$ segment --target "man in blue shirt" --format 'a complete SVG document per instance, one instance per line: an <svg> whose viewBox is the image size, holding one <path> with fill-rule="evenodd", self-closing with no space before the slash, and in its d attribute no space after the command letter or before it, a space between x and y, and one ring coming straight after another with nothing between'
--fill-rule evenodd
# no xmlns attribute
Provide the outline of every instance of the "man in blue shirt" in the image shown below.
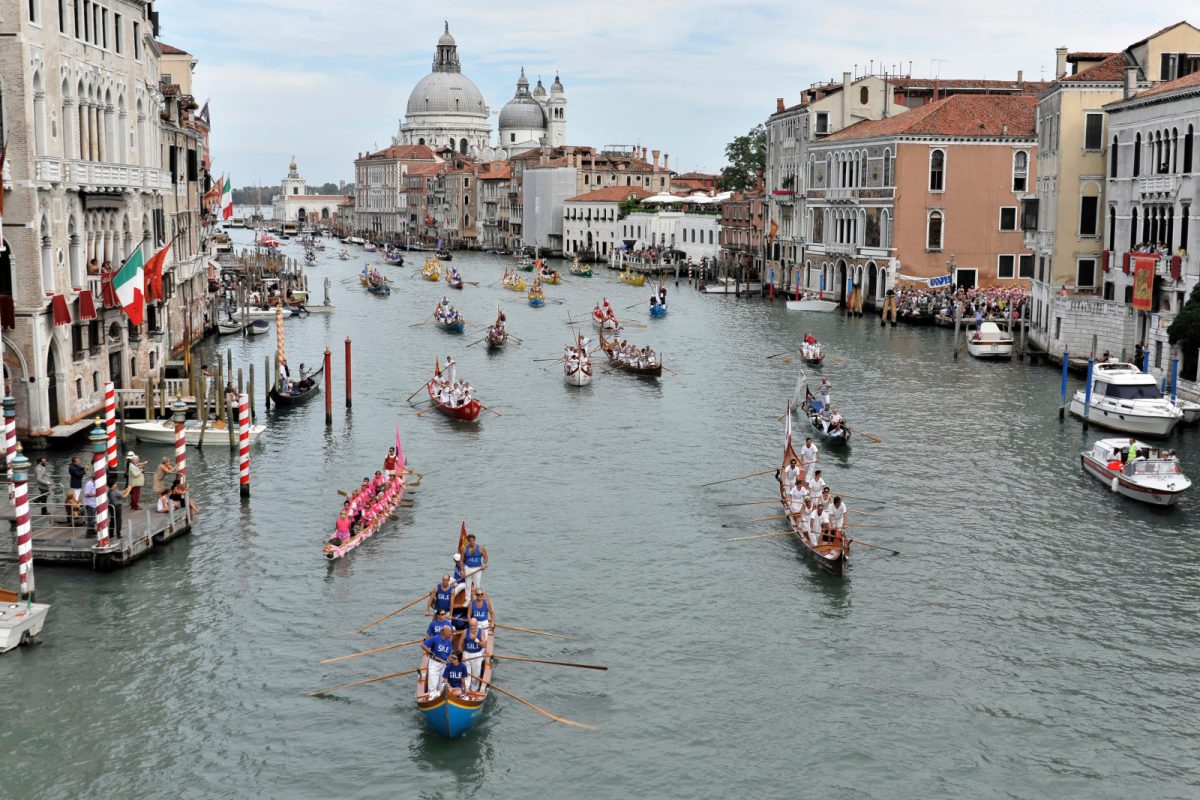
<svg viewBox="0 0 1200 800"><path fill-rule="evenodd" d="M420 645L428 657L428 672L426 682L426 694L430 697L434 697L440 694L442 674L454 651L451 625L444 625L438 636L428 638Z"/></svg>
<svg viewBox="0 0 1200 800"><path fill-rule="evenodd" d="M78 457L72 458L68 469L69 475L69 491L76 501L82 501L82 496L83 478L85 474L85 469L81 465Z"/></svg>
<svg viewBox="0 0 1200 800"><path fill-rule="evenodd" d="M475 681L481 674L484 652L484 643L478 620L472 617L468 622L469 627L464 633L462 656L463 663L473 681L467 687L471 690L479 690L479 684Z"/></svg>
<svg viewBox="0 0 1200 800"><path fill-rule="evenodd" d="M429 623L426 634L427 637L436 637L440 631L442 627L453 624L445 611L438 611L435 616L434 620Z"/></svg>
<svg viewBox="0 0 1200 800"><path fill-rule="evenodd" d="M459 697L466 697L469 689L465 684L468 677L468 669L462 664L458 653L453 653L444 671L444 677L449 688L449 693Z"/></svg>
<svg viewBox="0 0 1200 800"><path fill-rule="evenodd" d="M467 537L467 542L462 552L463 564L463 573L467 588L467 598L472 598L482 586L481 580L483 571L488 563L488 556L487 549L477 544L476 537L470 533Z"/></svg>
<svg viewBox="0 0 1200 800"><path fill-rule="evenodd" d="M426 615L430 616L444 609L448 614L451 610L451 603L455 587L448 574L444 574L440 583L431 590Z"/></svg>

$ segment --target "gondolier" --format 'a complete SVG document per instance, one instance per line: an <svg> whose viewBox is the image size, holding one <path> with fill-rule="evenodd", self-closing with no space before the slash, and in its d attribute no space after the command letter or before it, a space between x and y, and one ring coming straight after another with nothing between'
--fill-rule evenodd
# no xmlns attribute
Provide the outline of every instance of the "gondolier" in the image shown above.
<svg viewBox="0 0 1200 800"><path fill-rule="evenodd" d="M808 482L812 480L817 463L820 459L818 450L811 437L807 437L804 444L799 453L800 460L805 472L805 478Z"/></svg>

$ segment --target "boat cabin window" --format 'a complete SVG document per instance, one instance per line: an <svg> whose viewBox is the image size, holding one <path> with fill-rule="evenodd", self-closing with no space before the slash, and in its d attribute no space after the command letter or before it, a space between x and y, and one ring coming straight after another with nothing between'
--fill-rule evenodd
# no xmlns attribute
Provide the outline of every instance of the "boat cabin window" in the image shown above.
<svg viewBox="0 0 1200 800"><path fill-rule="evenodd" d="M1104 387L1103 395L1110 398L1128 400L1159 399L1163 396L1156 385L1152 384L1128 385L1120 385L1110 384Z"/></svg>

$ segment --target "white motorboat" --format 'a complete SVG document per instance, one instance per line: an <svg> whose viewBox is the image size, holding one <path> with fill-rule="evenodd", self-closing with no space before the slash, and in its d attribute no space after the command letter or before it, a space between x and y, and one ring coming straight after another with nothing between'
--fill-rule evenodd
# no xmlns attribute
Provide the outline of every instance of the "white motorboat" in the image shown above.
<svg viewBox="0 0 1200 800"><path fill-rule="evenodd" d="M1179 399L1177 399L1174 404L1183 412L1183 424L1195 424L1200 418L1200 403Z"/></svg>
<svg viewBox="0 0 1200 800"><path fill-rule="evenodd" d="M247 333L250 335L262 335L268 333L270 329L270 323L266 318L252 319L247 326Z"/></svg>
<svg viewBox="0 0 1200 800"><path fill-rule="evenodd" d="M1099 363L1093 367L1092 388L1088 418L1090 422L1115 430L1137 435L1166 436L1183 420L1183 411L1163 396L1153 376L1142 372L1133 364L1117 362ZM1072 414L1082 418L1085 406L1085 390L1075 391L1068 407Z"/></svg>
<svg viewBox="0 0 1200 800"><path fill-rule="evenodd" d="M223 336L239 333L249 325L249 321L239 320L230 320L218 323L218 333Z"/></svg>
<svg viewBox="0 0 1200 800"><path fill-rule="evenodd" d="M50 605L41 603L20 600L19 595L12 591L0 589L0 655L21 645L32 642L42 630Z"/></svg>
<svg viewBox="0 0 1200 800"><path fill-rule="evenodd" d="M175 444L175 425L172 419L158 421L126 422L124 427L141 442L157 444ZM203 427L206 442L213 444L228 440L229 433L228 426L222 421L207 420ZM199 445L202 426L198 420L185 420L184 433L187 444L194 446ZM249 432L249 443L254 444L265 430L265 425L250 425Z"/></svg>
<svg viewBox="0 0 1200 800"><path fill-rule="evenodd" d="M996 323L986 321L979 324L978 330L972 325L966 329L966 342L968 353L976 358L985 359L1007 359L1011 357L1013 345L1013 337L1010 333L1001 329Z"/></svg>
<svg viewBox="0 0 1200 800"><path fill-rule="evenodd" d="M1178 458L1173 451L1151 447L1135 440L1111 438L1097 441L1092 448L1081 452L1081 461L1084 471L1109 487L1112 491L1135 500L1157 505L1172 505L1191 485L1191 481L1184 475ZM1130 444L1134 447L1135 457L1129 460Z"/></svg>
<svg viewBox="0 0 1200 800"><path fill-rule="evenodd" d="M703 292L707 294L752 294L761 293L761 283L738 282L732 277L716 278L710 282L705 282Z"/></svg>
<svg viewBox="0 0 1200 800"><path fill-rule="evenodd" d="M812 294L807 294L800 300L791 300L787 301L786 306L788 311L832 312L836 310L838 306L836 301L824 299L818 295Z"/></svg>
<svg viewBox="0 0 1200 800"><path fill-rule="evenodd" d="M351 236L342 241L346 244L361 245L365 244L364 238Z"/></svg>

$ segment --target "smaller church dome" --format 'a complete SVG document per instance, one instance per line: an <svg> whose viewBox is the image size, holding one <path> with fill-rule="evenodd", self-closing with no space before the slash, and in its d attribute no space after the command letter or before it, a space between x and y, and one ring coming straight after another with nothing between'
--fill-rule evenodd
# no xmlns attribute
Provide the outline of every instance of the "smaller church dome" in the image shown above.
<svg viewBox="0 0 1200 800"><path fill-rule="evenodd" d="M541 105L529 91L528 81L522 68L517 84L517 89L515 95L502 109L499 116L500 129L531 130L540 130L545 129L547 124L545 112Z"/></svg>
<svg viewBox="0 0 1200 800"><path fill-rule="evenodd" d="M456 45L456 41L449 32L448 27L448 20L445 24L444 34L439 38L438 43L439 46L445 46L447 45L452 46Z"/></svg>
<svg viewBox="0 0 1200 800"><path fill-rule="evenodd" d="M545 98L547 94L546 90L539 76L539 78L536 85L533 91L533 96L536 98Z"/></svg>
<svg viewBox="0 0 1200 800"><path fill-rule="evenodd" d="M554 81L551 88L552 93L557 94L561 94L565 92L564 87L557 72Z"/></svg>

